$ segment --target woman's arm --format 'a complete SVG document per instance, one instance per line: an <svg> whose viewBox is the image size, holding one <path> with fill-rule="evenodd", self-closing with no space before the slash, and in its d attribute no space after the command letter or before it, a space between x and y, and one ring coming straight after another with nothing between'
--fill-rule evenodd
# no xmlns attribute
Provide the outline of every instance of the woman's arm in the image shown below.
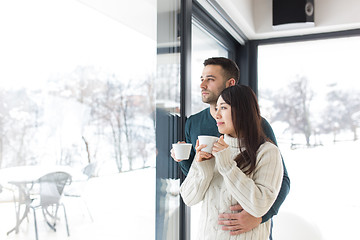
<svg viewBox="0 0 360 240"><path fill-rule="evenodd" d="M237 166L235 161L230 156L230 149L226 149L215 154L216 161L219 171L223 176L227 188L246 212L256 217L262 217L270 208L274 202L279 192L282 180L283 172L283 168L280 154L276 146L270 143L266 143L261 145L258 151L257 158L257 163L252 178L245 175Z"/></svg>
<svg viewBox="0 0 360 240"><path fill-rule="evenodd" d="M188 175L185 180L180 187L180 193L182 197L185 204L189 206L194 205L203 200L205 194L213 177L213 173L215 164L215 159L214 158L200 162L194 160L189 171Z"/></svg>

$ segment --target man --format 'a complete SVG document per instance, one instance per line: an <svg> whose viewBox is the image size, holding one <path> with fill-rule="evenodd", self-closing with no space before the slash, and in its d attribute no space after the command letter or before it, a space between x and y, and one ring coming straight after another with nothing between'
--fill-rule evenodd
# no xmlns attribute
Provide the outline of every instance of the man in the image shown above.
<svg viewBox="0 0 360 240"><path fill-rule="evenodd" d="M200 112L189 117L185 126L185 134L186 142L192 143L193 147L189 159L184 161L176 160L172 150L171 155L175 161L179 163L184 174L187 175L194 157L196 141L199 135L205 135L220 136L217 127L215 119L215 108L217 100L222 90L237 83L240 77L240 73L236 63L229 59L225 58L210 58L204 61L204 68L202 73L200 85L203 103L207 103L211 106L205 109ZM230 208L231 211L235 211L238 213L219 214L219 224L224 226L221 229L230 231L229 235L237 235L251 230L263 222L267 221L278 213L279 208L285 199L290 189L290 182L285 165L283 160L284 173L282 185L278 196L275 202L269 211L262 218L257 218L244 211L240 205L235 205ZM262 126L266 136L270 139L277 145L276 139L270 124L262 117ZM270 231L270 240L272 239L271 229Z"/></svg>

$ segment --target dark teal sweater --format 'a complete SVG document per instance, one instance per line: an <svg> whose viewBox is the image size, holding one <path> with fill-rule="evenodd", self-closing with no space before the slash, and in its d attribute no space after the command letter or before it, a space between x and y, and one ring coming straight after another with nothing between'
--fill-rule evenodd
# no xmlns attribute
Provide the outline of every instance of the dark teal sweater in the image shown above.
<svg viewBox="0 0 360 240"><path fill-rule="evenodd" d="M194 157L195 155L195 151L196 141L199 135L203 135L220 136L216 123L215 119L211 116L210 112L210 108L207 108L202 111L189 117L186 122L185 129L185 135L187 143L192 143L193 147L190 156L189 160L186 160L179 162L181 169L185 175L187 175ZM290 189L290 180L283 160L283 166L284 172L283 179L280 191L278 196L272 207L270 209L262 218L262 222L265 222L271 218L278 213L280 207L283 202L288 194ZM273 131L269 123L262 117L262 126L265 133L268 138L273 141L273 143L277 145L277 142Z"/></svg>

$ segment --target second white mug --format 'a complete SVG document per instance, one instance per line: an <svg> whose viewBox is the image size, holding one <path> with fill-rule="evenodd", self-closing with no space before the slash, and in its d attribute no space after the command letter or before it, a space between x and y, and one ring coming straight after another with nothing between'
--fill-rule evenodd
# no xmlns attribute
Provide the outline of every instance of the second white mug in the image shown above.
<svg viewBox="0 0 360 240"><path fill-rule="evenodd" d="M189 158L190 153L192 145L193 144L185 143L175 143L173 144L172 145L174 150L175 158L178 160L185 160Z"/></svg>

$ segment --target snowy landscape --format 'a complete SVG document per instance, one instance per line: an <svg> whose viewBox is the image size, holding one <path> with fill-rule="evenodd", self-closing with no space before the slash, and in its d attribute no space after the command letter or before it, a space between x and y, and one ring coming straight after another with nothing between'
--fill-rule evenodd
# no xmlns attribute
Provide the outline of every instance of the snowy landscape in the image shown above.
<svg viewBox="0 0 360 240"><path fill-rule="evenodd" d="M357 217L360 213L360 192L357 187L360 180L358 172L360 163L357 151L360 147L360 141L351 141L333 142L323 139L324 145L318 147L290 149L290 142L284 143L280 137L279 145L284 158L291 182L291 190L278 215L274 217L274 235L278 240L299 239L329 240L346 239L354 239L357 235ZM71 235L69 239L133 239L154 239L155 231L155 168L151 167L143 169L91 178L87 183L84 194L84 198L93 218L93 222L88 214L84 202L80 199L64 199L67 209ZM12 202L1 202L0 207L0 239L31 239L34 235L32 214L21 224L20 233L6 236L6 231L15 225L15 216ZM67 239L63 219L61 219L57 233L52 232L42 221L39 228L40 237L48 239ZM170 223L177 223L176 205L179 197L171 198L168 203L171 207L168 214ZM192 235L196 235L197 217L198 211L193 209ZM168 190L176 193L177 181L174 189ZM170 229L175 229L173 225Z"/></svg>

